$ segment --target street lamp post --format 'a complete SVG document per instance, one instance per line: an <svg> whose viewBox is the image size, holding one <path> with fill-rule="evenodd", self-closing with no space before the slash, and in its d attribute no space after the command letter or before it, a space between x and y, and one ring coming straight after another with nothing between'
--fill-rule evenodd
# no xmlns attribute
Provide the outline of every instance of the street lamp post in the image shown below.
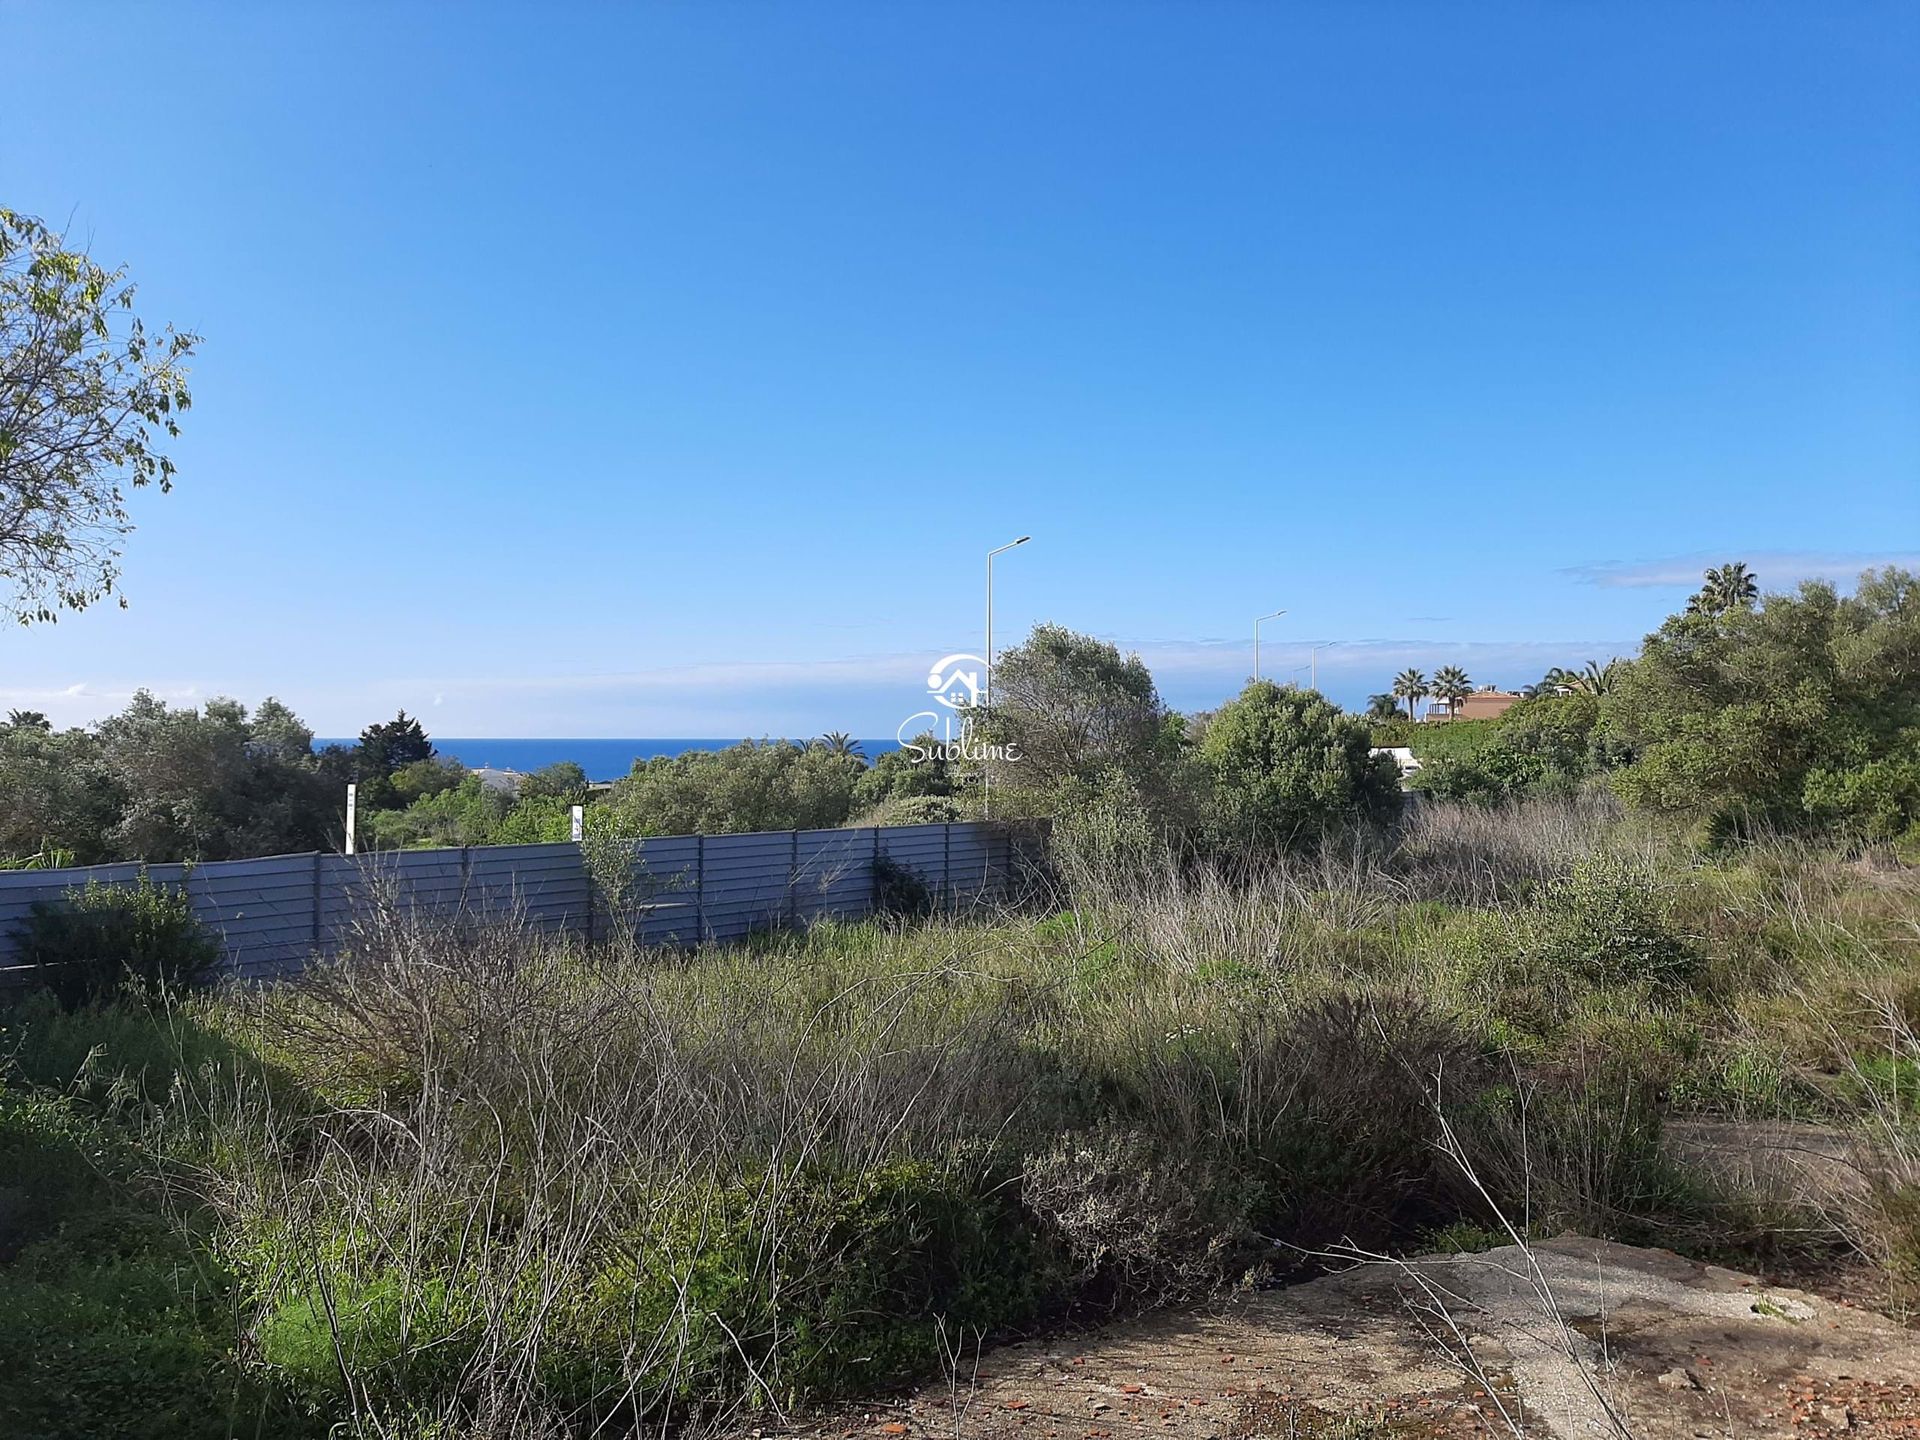
<svg viewBox="0 0 1920 1440"><path fill-rule="evenodd" d="M1260 652L1260 625L1266 620L1280 617L1288 613L1284 608L1258 618L1254 622L1254 680L1261 679Z"/></svg>
<svg viewBox="0 0 1920 1440"><path fill-rule="evenodd" d="M1312 689L1317 690L1317 653L1320 648L1335 648L1340 642L1322 642L1311 647L1310 657L1311 669L1310 684Z"/></svg>
<svg viewBox="0 0 1920 1440"><path fill-rule="evenodd" d="M986 632L985 681L982 694L982 708L990 706L992 690L993 650L993 560L998 555L1028 543L1032 536L1022 536L1014 541L988 552L986 559ZM983 817L991 818L991 794L990 765L983 755Z"/></svg>

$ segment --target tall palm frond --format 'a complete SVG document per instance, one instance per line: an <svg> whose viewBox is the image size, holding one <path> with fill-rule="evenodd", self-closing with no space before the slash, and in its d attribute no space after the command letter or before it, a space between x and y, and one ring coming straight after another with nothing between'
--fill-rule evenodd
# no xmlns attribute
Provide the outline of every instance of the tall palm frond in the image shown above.
<svg viewBox="0 0 1920 1440"><path fill-rule="evenodd" d="M1616 658L1610 660L1603 666L1593 661L1588 661L1574 679L1573 686L1579 692L1597 697L1609 693L1618 674L1619 662Z"/></svg>
<svg viewBox="0 0 1920 1440"><path fill-rule="evenodd" d="M1415 704L1430 693L1425 675L1418 669L1410 667L1395 677L1391 693L1406 702L1409 719L1416 719Z"/></svg>
<svg viewBox="0 0 1920 1440"><path fill-rule="evenodd" d="M1710 568L1704 573L1702 587L1688 602L1688 612L1718 616L1736 608L1751 606L1759 597L1757 580L1744 562L1730 562L1724 565Z"/></svg>
<svg viewBox="0 0 1920 1440"><path fill-rule="evenodd" d="M1447 704L1450 717L1457 714L1460 701L1473 692L1472 682L1462 667L1450 665L1442 667L1435 672L1432 687L1432 693Z"/></svg>
<svg viewBox="0 0 1920 1440"><path fill-rule="evenodd" d="M861 743L851 737L848 733L835 731L823 735L817 743L835 755L864 758Z"/></svg>

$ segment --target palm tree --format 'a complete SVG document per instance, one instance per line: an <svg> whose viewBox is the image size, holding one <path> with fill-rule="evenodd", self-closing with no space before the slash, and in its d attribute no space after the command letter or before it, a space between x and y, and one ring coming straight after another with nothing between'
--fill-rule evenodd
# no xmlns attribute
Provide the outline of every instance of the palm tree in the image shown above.
<svg viewBox="0 0 1920 1440"><path fill-rule="evenodd" d="M861 743L845 732L827 732L817 743L835 755L840 756L864 758Z"/></svg>
<svg viewBox="0 0 1920 1440"><path fill-rule="evenodd" d="M1418 669L1409 667L1394 678L1391 694L1406 702L1409 720L1416 719L1415 708L1416 703L1430 694L1426 678Z"/></svg>
<svg viewBox="0 0 1920 1440"><path fill-rule="evenodd" d="M1759 598L1757 581L1744 562L1730 562L1721 566L1709 568L1704 574L1702 588L1690 600L1687 608L1690 613L1718 616L1732 609L1750 606Z"/></svg>
<svg viewBox="0 0 1920 1440"><path fill-rule="evenodd" d="M1436 671L1432 687L1432 694L1447 703L1449 718L1457 715L1459 702L1473 692L1472 682L1461 667L1450 665Z"/></svg>
<svg viewBox="0 0 1920 1440"><path fill-rule="evenodd" d="M1574 675L1570 683L1575 692L1597 697L1607 694L1612 688L1617 675L1619 662L1615 657L1602 666L1593 661L1586 662L1582 670Z"/></svg>
<svg viewBox="0 0 1920 1440"><path fill-rule="evenodd" d="M1365 718L1375 721L1393 720L1398 714L1398 703L1394 693L1383 693L1370 696Z"/></svg>

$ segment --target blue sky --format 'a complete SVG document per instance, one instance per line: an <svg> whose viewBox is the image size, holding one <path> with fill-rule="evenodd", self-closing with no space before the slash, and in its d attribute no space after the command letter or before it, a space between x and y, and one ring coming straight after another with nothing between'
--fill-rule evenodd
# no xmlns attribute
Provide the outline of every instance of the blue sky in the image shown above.
<svg viewBox="0 0 1920 1440"><path fill-rule="evenodd" d="M996 639L1050 618L1142 652L1178 706L1215 704L1249 673L1251 617L1286 606L1262 634L1270 674L1322 639L1321 687L1356 704L1404 664L1464 663L1477 680L1521 684L1549 666L1630 651L1714 560L1746 557L1768 585L1920 557L1920 15L1913 4L1293 5L112 6L13 2L0 11L0 201L63 224L136 274L145 313L204 333L175 495L140 497L124 577L130 603L0 639L0 700L86 721L142 685L183 698L279 695L329 735L405 706L445 735L885 734L918 707L930 659L981 645L983 552L1021 533L1035 542L998 565Z"/></svg>

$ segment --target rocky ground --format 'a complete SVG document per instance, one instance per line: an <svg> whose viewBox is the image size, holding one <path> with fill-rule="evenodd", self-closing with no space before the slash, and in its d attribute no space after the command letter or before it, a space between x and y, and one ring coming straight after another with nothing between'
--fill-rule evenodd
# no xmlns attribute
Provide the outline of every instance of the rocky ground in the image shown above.
<svg viewBox="0 0 1920 1440"><path fill-rule="evenodd" d="M1920 1437L1920 1335L1872 1312L1661 1252L1568 1236L1531 1247L1361 1266L1287 1289L1246 1294L1212 1311L1163 1314L1067 1340L1023 1343L962 1359L950 1381L812 1429L815 1436L950 1436L981 1440L1124 1440L1147 1435L1222 1440L1256 1437L1442 1437L1522 1434L1535 1437L1767 1437L1834 1433Z"/></svg>

